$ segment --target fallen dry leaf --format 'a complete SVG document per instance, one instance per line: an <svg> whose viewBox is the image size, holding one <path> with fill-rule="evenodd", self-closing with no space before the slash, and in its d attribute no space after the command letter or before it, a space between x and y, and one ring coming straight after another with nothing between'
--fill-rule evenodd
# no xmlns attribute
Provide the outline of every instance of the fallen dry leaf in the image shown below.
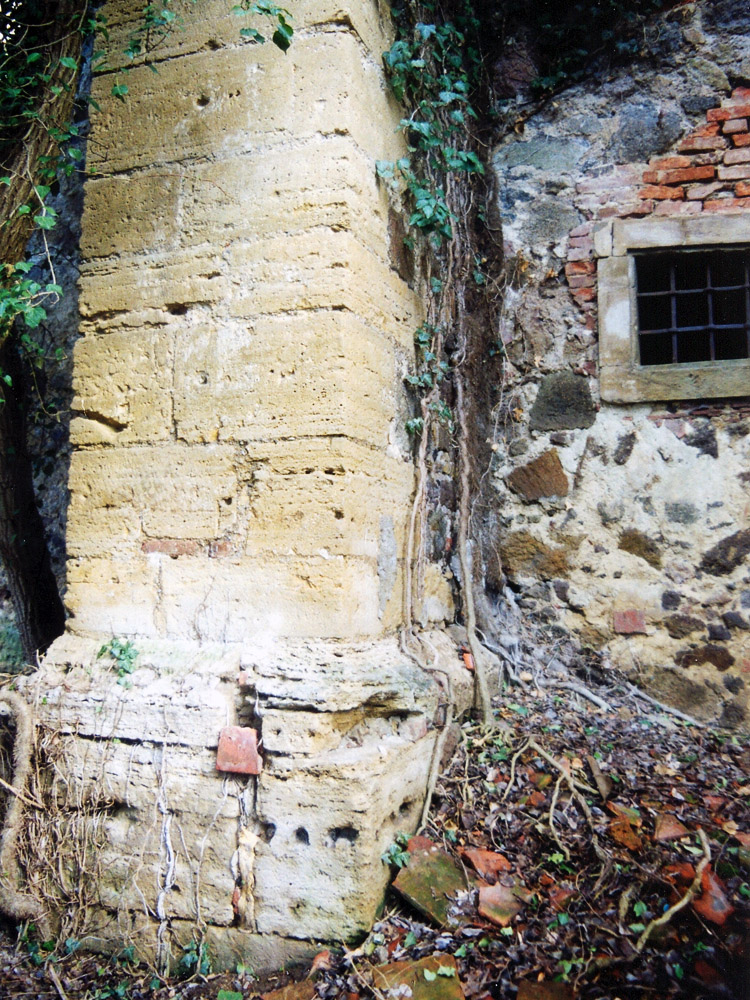
<svg viewBox="0 0 750 1000"><path fill-rule="evenodd" d="M654 835L653 836L654 841L660 842L678 839L691 833L675 816L669 813L659 813L656 818Z"/></svg>
<svg viewBox="0 0 750 1000"><path fill-rule="evenodd" d="M703 891L701 896L693 900L692 904L695 910L707 920L719 926L723 925L727 919L734 911L725 894L723 883L708 866L702 875L701 886Z"/></svg>
<svg viewBox="0 0 750 1000"><path fill-rule="evenodd" d="M642 841L626 818L618 818L610 821L609 828L610 834L614 840L623 846L631 850L639 850L642 846Z"/></svg>
<svg viewBox="0 0 750 1000"><path fill-rule="evenodd" d="M517 1000L573 1000L575 995L572 986L563 982L559 982L524 980L518 984Z"/></svg>
<svg viewBox="0 0 750 1000"><path fill-rule="evenodd" d="M628 807L616 802L607 802L607 808L616 818L625 820L632 825L638 827L642 826L642 820L640 812L634 808Z"/></svg>

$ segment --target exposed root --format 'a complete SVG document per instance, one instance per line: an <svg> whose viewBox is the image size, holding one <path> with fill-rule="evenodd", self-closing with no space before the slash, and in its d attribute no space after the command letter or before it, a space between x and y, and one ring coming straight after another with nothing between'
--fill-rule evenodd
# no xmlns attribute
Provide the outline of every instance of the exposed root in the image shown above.
<svg viewBox="0 0 750 1000"><path fill-rule="evenodd" d="M13 920L19 922L30 920L41 921L42 909L40 902L20 891L24 878L18 858L18 838L23 822L24 789L30 773L32 744L34 727L30 708L22 698L14 692L5 689L0 692L0 705L4 705L15 721L15 734L13 748L13 774L0 843L0 910Z"/></svg>

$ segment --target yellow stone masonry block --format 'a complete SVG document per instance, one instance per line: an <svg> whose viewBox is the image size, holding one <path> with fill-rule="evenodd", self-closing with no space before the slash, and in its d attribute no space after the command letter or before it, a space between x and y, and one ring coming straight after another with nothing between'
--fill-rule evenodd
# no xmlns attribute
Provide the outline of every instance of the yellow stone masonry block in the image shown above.
<svg viewBox="0 0 750 1000"><path fill-rule="evenodd" d="M91 94L101 107L96 123L97 142L89 144L88 163L94 170L109 173L189 159L193 157L220 155L230 148L255 146L281 131L289 128L293 102L293 73L290 61L272 46L243 47L219 52L207 51L160 63L158 75L145 66L134 68L127 77L128 97L125 103L109 95L113 80L110 74L95 78Z"/></svg>
<svg viewBox="0 0 750 1000"><path fill-rule="evenodd" d="M157 636L155 618L158 609L160 589L158 580L159 566L140 561L136 563L114 559L108 554L98 558L70 559L66 568L67 584L65 603L69 616L66 628L75 634Z"/></svg>
<svg viewBox="0 0 750 1000"><path fill-rule="evenodd" d="M89 181L86 187L86 208L82 220L81 251L84 258L91 258L163 249L175 243L178 232L177 212L180 177L177 170L165 170L132 176L121 176Z"/></svg>
<svg viewBox="0 0 750 1000"><path fill-rule="evenodd" d="M411 463L392 458L358 442L339 438L294 442L279 442L256 451L255 458L261 465L255 472L244 551L250 556L278 553L293 555L350 555L377 558L381 547L382 519L389 518L397 555L403 557L409 497L413 488L414 471Z"/></svg>
<svg viewBox="0 0 750 1000"><path fill-rule="evenodd" d="M358 315L409 350L413 350L413 338L422 316L422 306L403 280L382 261L361 244L353 234L322 229L308 233L280 236L248 245L237 245L230 250L230 261L233 272L246 275L246 282L230 305L233 315L246 317L295 310L344 309Z"/></svg>
<svg viewBox="0 0 750 1000"><path fill-rule="evenodd" d="M239 16L233 12L231 0L201 0L199 8L190 0L176 0L170 6L182 21L159 45L159 49L150 56L158 61L203 50L215 50L244 44L252 53L259 47L240 38L240 28L254 26L268 37L269 22L264 18ZM306 30L335 25L337 29L353 31L371 52L377 54L390 45L393 29L386 10L372 0L354 0L345 4L332 0L299 0L289 3L293 26L298 38ZM109 45L108 65L113 68L130 64L124 50L138 25L142 4L133 0L111 0L103 8L108 19ZM137 66L146 57L138 55L133 61Z"/></svg>
<svg viewBox="0 0 750 1000"><path fill-rule="evenodd" d="M400 376L394 351L389 342L350 313L319 310L311 314L285 314L244 322L235 320L220 326L186 330L177 340L175 380L175 422L178 438L189 441L262 441L279 437L338 434L362 438L383 448L388 445L388 429L396 409L395 392Z"/></svg>
<svg viewBox="0 0 750 1000"><path fill-rule="evenodd" d="M173 445L158 447L115 448L77 451L72 456L69 483L73 502L82 517L98 509L133 509L140 515L145 536L182 539L211 539L217 536L219 528L219 507L222 498L233 495L238 490L233 448L213 446L187 448Z"/></svg>
<svg viewBox="0 0 750 1000"><path fill-rule="evenodd" d="M280 555L272 559L265 557L243 561L211 560L201 556L164 560L161 564L162 607L164 615L164 637L171 639L198 637L202 641L249 641L262 637L264 642L273 637L340 637L350 639L381 634L383 627L378 615L378 580L374 561L339 557L284 558Z"/></svg>
<svg viewBox="0 0 750 1000"><path fill-rule="evenodd" d="M84 321L100 314L126 313L132 310L181 308L193 304L212 304L225 300L230 286L223 274L224 266L220 254L213 249L200 253L193 251L156 255L117 265L109 263L93 267L89 265L83 267L80 282L79 308Z"/></svg>
<svg viewBox="0 0 750 1000"><path fill-rule="evenodd" d="M188 246L217 240L259 238L324 226L353 231L384 259L387 254L387 197L383 186L377 183L374 162L347 136L320 137L263 152L253 152L197 165L186 170L182 214L182 242Z"/></svg>
<svg viewBox="0 0 750 1000"><path fill-rule="evenodd" d="M173 332L160 330L130 330L99 335L90 335L79 338L74 349L74 398L70 407L76 414L71 423L71 439L78 445L107 444L127 444L168 439L172 432L172 378L174 339Z"/></svg>

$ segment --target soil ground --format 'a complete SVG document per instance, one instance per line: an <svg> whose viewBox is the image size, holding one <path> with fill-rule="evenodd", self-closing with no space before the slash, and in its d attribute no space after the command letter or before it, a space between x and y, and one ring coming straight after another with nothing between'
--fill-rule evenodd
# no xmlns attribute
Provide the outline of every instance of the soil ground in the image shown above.
<svg viewBox="0 0 750 1000"><path fill-rule="evenodd" d="M246 969L214 976L206 965L190 977L165 981L121 955L115 959L47 950L26 930L6 930L0 955L0 997L66 1000L241 1000L275 991L274 1000L462 1000L620 1000L687 997L750 1000L750 740L699 726L660 709L613 675L595 689L552 691L529 686L508 690L496 712L497 726L485 730L470 722L452 732L456 746L437 783L423 835L393 845L387 857L397 884L389 890L384 914L360 946L322 951L313 967L259 981Z"/></svg>

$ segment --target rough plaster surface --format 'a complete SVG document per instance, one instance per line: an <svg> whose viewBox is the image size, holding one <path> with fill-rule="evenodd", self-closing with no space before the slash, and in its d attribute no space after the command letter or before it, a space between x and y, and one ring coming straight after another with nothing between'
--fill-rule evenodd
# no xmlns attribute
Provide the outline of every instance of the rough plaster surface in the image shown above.
<svg viewBox="0 0 750 1000"><path fill-rule="evenodd" d="M88 942L108 949L131 943L149 960L203 938L216 965L267 968L306 956L317 940L352 938L366 929L380 903L388 873L379 857L398 831L414 828L420 812L439 724L443 681L417 668L389 637L402 622L403 552L413 477L410 447L399 421L420 305L392 259L387 197L376 181L375 159L400 155L399 111L385 90L380 53L388 45L389 15L371 0L346 5L310 0L294 7L296 35L289 53L243 43L230 4L181 5L185 25L158 48L158 76L135 59L126 103L110 97L113 69L93 79L93 95L103 108L93 124L81 235L80 332L74 355L67 583L68 628L25 688L41 723L61 733L64 803L97 813L95 891ZM264 766L256 778L215 772L218 733L229 724L258 729ZM453 642L434 635L435 666L449 674L458 713L469 706L471 683ZM451 615L450 585L430 566L421 621ZM113 53L128 39L140 7L129 0L106 4ZM138 652L135 673L117 678L117 664L96 654L112 636L133 641Z"/></svg>
<svg viewBox="0 0 750 1000"><path fill-rule="evenodd" d="M672 155L682 136L705 123L705 113L727 98L730 87L746 81L750 60L750 38L736 29L746 16L746 4L731 2L680 7L655 24L656 58L573 87L525 124L523 136L506 138L493 156L507 259L521 276L509 291L500 332L506 351L503 394L514 423L496 439L497 530L484 549L487 566L499 548L507 576L525 615L555 643L571 636L648 685L659 697L700 718L748 728L750 578L743 541L748 522L747 471L750 454L750 408L746 400L681 403L679 398L619 405L600 401L595 290L596 256L600 268L628 268L619 246L612 247L612 218L615 233L659 229L642 215L652 213L675 232L674 243L748 231L747 210L741 206L692 223L699 206L679 208L644 201L642 175L654 155ZM613 337L631 334L613 312L607 314ZM554 447L567 485L546 458ZM689 227L674 215L691 214ZM533 480L534 490L513 488Z"/></svg>

